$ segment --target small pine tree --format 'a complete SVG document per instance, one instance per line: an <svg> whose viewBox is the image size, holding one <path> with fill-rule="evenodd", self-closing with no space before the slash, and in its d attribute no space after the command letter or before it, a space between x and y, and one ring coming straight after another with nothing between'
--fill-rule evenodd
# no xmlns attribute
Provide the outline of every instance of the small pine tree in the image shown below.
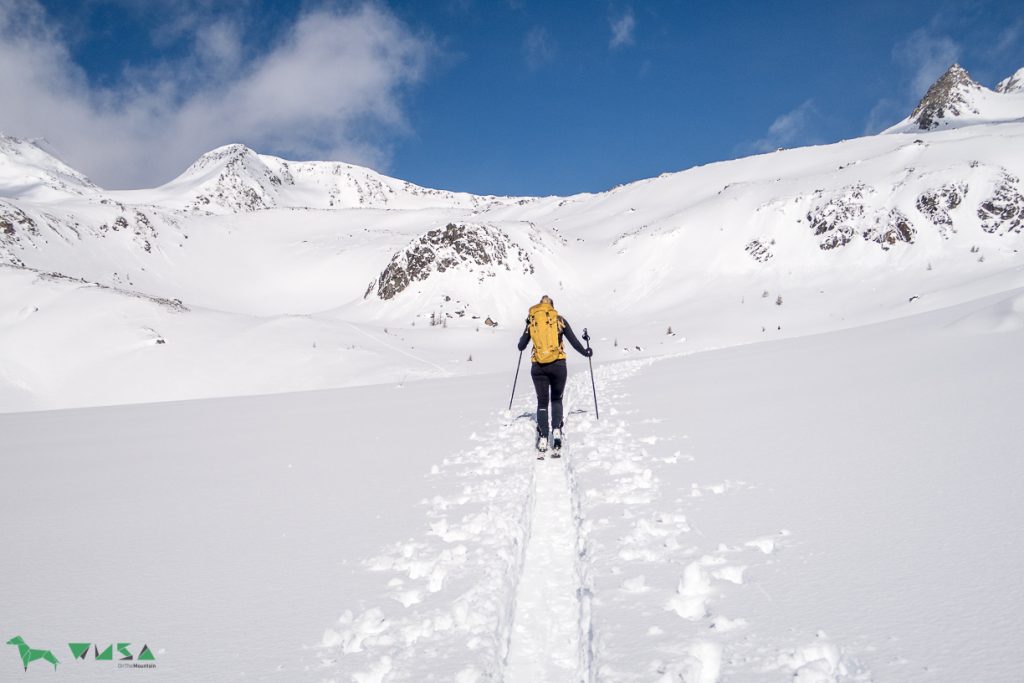
<svg viewBox="0 0 1024 683"><path fill-rule="evenodd" d="M474 361L473 360L473 357L471 353L468 357L467 361L470 362Z"/></svg>
<svg viewBox="0 0 1024 683"><path fill-rule="evenodd" d="M670 336L674 334L674 333L670 324L667 329L666 334Z"/></svg>
<svg viewBox="0 0 1024 683"><path fill-rule="evenodd" d="M436 326L437 322L436 319L436 315L432 310L430 317L430 326Z"/></svg>
<svg viewBox="0 0 1024 683"><path fill-rule="evenodd" d="M615 347L619 347L618 346L617 338L615 338L613 342L613 346Z"/></svg>
<svg viewBox="0 0 1024 683"><path fill-rule="evenodd" d="M931 262L928 262L926 270L928 271L932 271L933 267Z"/></svg>
<svg viewBox="0 0 1024 683"><path fill-rule="evenodd" d="M776 299L775 304L780 307L783 303L783 299L780 294Z"/></svg>

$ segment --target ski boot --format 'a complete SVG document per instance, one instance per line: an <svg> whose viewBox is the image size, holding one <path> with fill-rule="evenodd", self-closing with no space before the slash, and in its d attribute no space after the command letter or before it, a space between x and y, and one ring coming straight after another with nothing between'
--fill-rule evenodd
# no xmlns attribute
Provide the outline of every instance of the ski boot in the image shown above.
<svg viewBox="0 0 1024 683"><path fill-rule="evenodd" d="M545 460L545 455L548 449L548 437L543 435L538 434L536 440L537 460Z"/></svg>
<svg viewBox="0 0 1024 683"><path fill-rule="evenodd" d="M555 428L552 433L552 458L559 458L561 454L560 452L562 447L562 432L561 428Z"/></svg>

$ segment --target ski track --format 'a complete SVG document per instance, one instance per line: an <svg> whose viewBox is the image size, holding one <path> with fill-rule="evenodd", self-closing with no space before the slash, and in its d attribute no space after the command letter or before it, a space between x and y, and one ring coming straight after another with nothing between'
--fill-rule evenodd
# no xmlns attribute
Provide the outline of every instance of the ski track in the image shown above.
<svg viewBox="0 0 1024 683"><path fill-rule="evenodd" d="M515 683L534 683L579 680L579 599L575 560L577 538L565 469L557 459L537 463L535 505L522 575L517 589L508 667L504 679Z"/></svg>
<svg viewBox="0 0 1024 683"><path fill-rule="evenodd" d="M470 436L480 444L446 459L430 471L441 483L459 481L456 492L422 501L427 513L421 537L395 543L364 563L367 570L383 573L379 604L356 611L346 610L313 650L323 680L368 683L396 680L433 681L640 681L714 683L724 677L734 680L789 679L807 683L872 680L871 672L822 631L790 629L796 643L769 642L756 634L756 626L741 615L722 613L718 601L752 591L772 600L757 580L758 570L778 562L793 538L788 530L761 530L754 515L747 538L718 540L706 537L690 514L696 498L738 495L752 485L735 481L663 488L661 474L691 463L696 456L678 448L682 425L661 436L633 432L663 420L657 416L636 416L630 411L626 380L657 360L645 359L598 366L594 373L605 419L595 420L586 368L575 371L566 389L566 445L562 459L535 460L532 394L519 400L512 415L504 411L486 428L491 437Z"/></svg>

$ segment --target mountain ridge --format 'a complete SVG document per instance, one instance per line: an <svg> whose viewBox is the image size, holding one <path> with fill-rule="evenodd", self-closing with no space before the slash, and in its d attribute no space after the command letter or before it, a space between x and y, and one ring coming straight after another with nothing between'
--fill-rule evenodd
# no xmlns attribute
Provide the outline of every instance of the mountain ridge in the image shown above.
<svg viewBox="0 0 1024 683"><path fill-rule="evenodd" d="M210 151L169 184L149 190L104 191L68 171L78 185L27 191L21 175L0 188L0 275L11 293L0 304L0 351L11 396L45 395L45 405L60 404L63 390L94 397L81 378L97 381L116 368L151 379L155 386L209 387L203 376L222 377L222 393L312 388L498 370L500 335L522 319L524 306L546 292L573 318L609 332L603 341L620 354L654 354L705 349L878 322L920 311L961 291L988 293L1020 279L1020 250L1024 248L1024 159L1014 152L1024 144L1024 121L968 117L962 124L884 134L712 163L595 193L561 197L485 197L423 188L341 162L292 162L233 144ZM72 367L36 356L57 357L77 346ZM45 168L61 169L42 152L25 146ZM169 309L158 301L181 301L181 308Z"/></svg>

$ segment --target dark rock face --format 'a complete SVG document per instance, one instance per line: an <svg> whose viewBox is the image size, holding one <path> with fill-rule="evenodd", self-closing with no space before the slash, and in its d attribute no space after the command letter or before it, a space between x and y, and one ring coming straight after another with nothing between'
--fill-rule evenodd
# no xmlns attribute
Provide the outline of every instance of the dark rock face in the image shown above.
<svg viewBox="0 0 1024 683"><path fill-rule="evenodd" d="M412 282L426 280L433 272L442 273L452 269L465 268L480 273L480 282L485 277L493 277L496 266L510 271L515 267L525 273L532 273L534 269L526 252L503 232L495 228L484 226L468 226L449 223L445 228L432 230L413 241L403 250L396 254L377 280L377 295L384 300L389 300L407 288Z"/></svg>
<svg viewBox="0 0 1024 683"><path fill-rule="evenodd" d="M865 240L874 242L880 245L883 250L887 250L892 246L899 243L913 244L916 231L907 216L894 207L887 215L876 217L874 226L864 231L862 235Z"/></svg>
<svg viewBox="0 0 1024 683"><path fill-rule="evenodd" d="M917 209L932 223L938 228L941 236L947 239L956 231L949 211L959 206L966 195L969 187L962 183L945 185L935 190L930 190L923 193L918 197L916 204Z"/></svg>
<svg viewBox="0 0 1024 683"><path fill-rule="evenodd" d="M938 127L942 119L959 116L967 112L978 113L971 105L969 95L972 90L981 90L981 86L971 78L967 71L958 64L953 64L930 88L912 113L911 118L921 130L928 130Z"/></svg>
<svg viewBox="0 0 1024 683"><path fill-rule="evenodd" d="M865 193L871 191L864 184L858 184L844 188L824 202L815 206L807 213L806 218L815 236L821 237L819 247L823 250L829 250L844 246L849 243L858 232L857 225L862 221L864 214L863 200ZM819 190L814 195L818 201L823 200L826 192Z"/></svg>
<svg viewBox="0 0 1024 683"><path fill-rule="evenodd" d="M756 239L749 242L745 247L745 251L756 261L762 263L766 262L772 258L773 254L768 246Z"/></svg>
<svg viewBox="0 0 1024 683"><path fill-rule="evenodd" d="M991 197L982 202L978 209L977 214L981 221L981 226L984 231L994 234L1020 233L1024 227L1024 197L1021 193L1018 178L1003 171L1002 176Z"/></svg>

